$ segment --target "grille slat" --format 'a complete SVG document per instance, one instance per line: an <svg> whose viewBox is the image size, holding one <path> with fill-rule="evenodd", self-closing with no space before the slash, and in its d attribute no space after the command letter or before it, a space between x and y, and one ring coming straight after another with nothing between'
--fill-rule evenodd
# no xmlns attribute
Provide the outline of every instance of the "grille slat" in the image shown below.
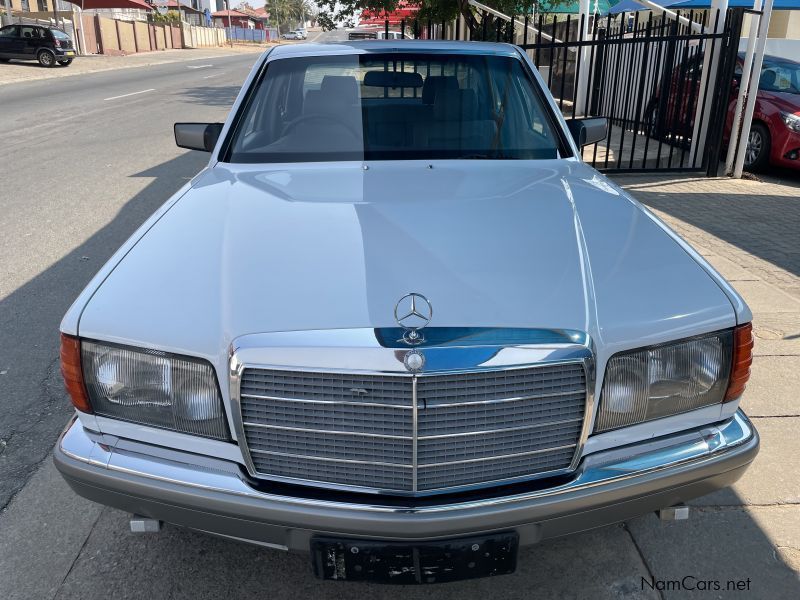
<svg viewBox="0 0 800 600"><path fill-rule="evenodd" d="M322 484L352 486L401 492L429 491L457 486L483 484L566 469L571 463L580 435L586 403L586 377L580 362L500 371L425 375L417 378L417 411L413 410L412 377L270 370L245 368L240 385L240 399L245 438L255 470L260 476L299 479Z"/></svg>

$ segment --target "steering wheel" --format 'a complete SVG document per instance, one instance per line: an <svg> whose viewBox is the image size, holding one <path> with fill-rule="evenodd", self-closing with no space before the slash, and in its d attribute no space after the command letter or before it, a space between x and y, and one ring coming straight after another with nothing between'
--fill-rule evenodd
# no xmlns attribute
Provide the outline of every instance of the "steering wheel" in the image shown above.
<svg viewBox="0 0 800 600"><path fill-rule="evenodd" d="M327 124L333 124L342 128L356 140L362 140L362 135L355 130L352 126L335 113L329 114L309 114L301 115L285 125L282 136L286 136L299 126L299 125L315 121L321 121Z"/></svg>

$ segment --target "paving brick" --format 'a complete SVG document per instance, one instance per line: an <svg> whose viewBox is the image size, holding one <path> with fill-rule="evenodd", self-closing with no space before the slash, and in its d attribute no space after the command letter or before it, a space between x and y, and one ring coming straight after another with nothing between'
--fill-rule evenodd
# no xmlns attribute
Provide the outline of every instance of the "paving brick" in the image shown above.
<svg viewBox="0 0 800 600"><path fill-rule="evenodd" d="M734 287L742 295L754 314L762 314L784 312L796 313L800 318L800 302L787 294L776 285L759 280L755 281L738 281Z"/></svg>
<svg viewBox="0 0 800 600"><path fill-rule="evenodd" d="M701 253L723 277L730 282L745 281L754 281L759 278L751 271L730 259L725 257L709 253Z"/></svg>
<svg viewBox="0 0 800 600"><path fill-rule="evenodd" d="M649 576L628 533L620 526L613 526L543 543L520 552L517 571L513 575L427 587L410 586L402 587L319 581L313 577L308 556L266 549L214 538L169 526L158 535L135 535L128 532L126 515L109 509L102 516L86 545L85 550L57 595L56 600L108 597L111 590L115 599L190 598L194 599L311 598L318 600L338 598L425 599L432 597L457 600L497 598L522 599L536 598L561 599L657 599L659 594L641 587L641 578Z"/></svg>
<svg viewBox="0 0 800 600"><path fill-rule="evenodd" d="M764 522L754 518L752 509L694 509L689 521L661 522L653 515L630 521L629 527L653 576L662 584L664 600L692 598L750 598L768 600L788 600L800 597L800 582L792 568L774 548L774 532L766 528ZM730 591L726 589L729 581L735 582L744 581L749 589L742 591ZM705 586L699 582L719 582L721 589L716 591L713 584ZM787 538L798 540L795 526ZM796 516L797 507L792 507L792 515Z"/></svg>
<svg viewBox="0 0 800 600"><path fill-rule="evenodd" d="M800 416L800 370L798 364L800 357L792 356L756 356L754 360L751 372L751 377L742 400L742 406L750 417L790 415Z"/></svg>
<svg viewBox="0 0 800 600"><path fill-rule="evenodd" d="M761 437L761 445L759 454L740 480L729 489L720 491L695 500L690 504L707 506L724 505L763 505L794 504L800 506L800 437L797 432L800 425L800 417L791 418L754 418L754 423Z"/></svg>

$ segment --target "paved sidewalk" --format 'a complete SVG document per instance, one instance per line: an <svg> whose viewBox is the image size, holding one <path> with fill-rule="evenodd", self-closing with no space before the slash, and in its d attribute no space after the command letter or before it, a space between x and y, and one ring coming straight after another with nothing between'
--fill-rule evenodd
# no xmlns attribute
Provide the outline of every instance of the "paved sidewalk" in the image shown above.
<svg viewBox="0 0 800 600"><path fill-rule="evenodd" d="M42 68L37 62L13 61L9 63L0 64L0 85L72 76L111 70L142 67L188 61L210 59L241 53L261 53L273 45L242 45L230 47L191 49L175 49L140 53L123 56L91 55L77 57L69 67Z"/></svg>
<svg viewBox="0 0 800 600"><path fill-rule="evenodd" d="M543 543L521 553L518 572L511 576L425 588L403 588L317 582L312 576L305 557L226 541L168 526L157 536L138 536L128 533L126 514L82 500L70 492L48 459L0 516L0 599L77 598L222 598L425 598L594 599L752 598L768 600L800 599L800 406L796 399L800 381L800 256L800 187L797 182L713 180L642 175L615 178L700 250L744 294L755 314L756 358L744 405L762 435L762 450L753 467L733 488L696 500L689 522L660 523L652 514L625 523ZM712 583L730 581L740 581L747 589L736 592L715 591ZM678 591L676 581L695 586L695 591ZM657 581L658 591L649 588L644 581Z"/></svg>
<svg viewBox="0 0 800 600"><path fill-rule="evenodd" d="M651 517L630 522L631 531L651 572L660 579L688 573L710 577L722 572L753 578L752 597L762 598L800 598L800 396L800 177L787 174L784 178L764 177L764 181L632 175L615 177L616 181L649 207L697 249L744 297L754 314L755 355L751 378L742 405L762 435L761 453L745 476L732 488L695 501L695 514L686 528L680 523L659 526ZM682 598L690 595L664 592L663 598Z"/></svg>

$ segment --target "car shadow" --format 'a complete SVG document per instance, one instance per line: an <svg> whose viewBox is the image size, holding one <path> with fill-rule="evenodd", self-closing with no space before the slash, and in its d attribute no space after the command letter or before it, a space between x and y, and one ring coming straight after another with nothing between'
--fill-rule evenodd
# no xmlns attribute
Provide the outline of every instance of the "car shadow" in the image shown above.
<svg viewBox="0 0 800 600"><path fill-rule="evenodd" d="M28 61L12 59L8 59L10 61L4 64L11 66L28 67L42 69L47 69L47 67L42 67L34 58ZM55 69L60 68L58 65L51 68ZM0 68L2 68L1 64Z"/></svg>
<svg viewBox="0 0 800 600"><path fill-rule="evenodd" d="M69 306L98 270L121 244L162 204L193 175L206 165L208 154L187 152L133 176L153 179L125 204L113 220L48 268L0 300L0 370L7 371L0 380L4 415L0 422L0 439L4 440L0 453L0 508L23 486L34 469L48 454L58 434L73 410L63 390L58 364L59 340L59 323Z"/></svg>
<svg viewBox="0 0 800 600"><path fill-rule="evenodd" d="M787 193L780 195L771 193L768 188L756 197L749 194L716 193L708 191L669 193L670 181L660 181L656 175L650 183L640 183L638 179L631 190L635 198L650 208L662 212L693 226L750 254L766 261L794 275L800 275L800 176L795 172L773 171L756 177L767 183L780 183L787 187ZM630 181L626 175L614 179L624 187ZM686 182L678 176L675 180L679 185Z"/></svg>

